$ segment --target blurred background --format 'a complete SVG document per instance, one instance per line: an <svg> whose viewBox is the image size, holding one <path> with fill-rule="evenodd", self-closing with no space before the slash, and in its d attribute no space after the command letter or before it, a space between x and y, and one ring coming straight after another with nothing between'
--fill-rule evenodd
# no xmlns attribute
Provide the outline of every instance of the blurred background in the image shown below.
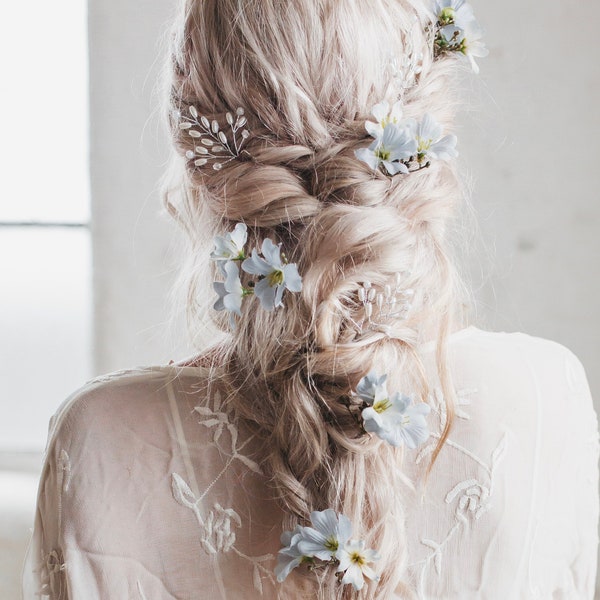
<svg viewBox="0 0 600 600"><path fill-rule="evenodd" d="M4 4L0 40L0 161L3 185L0 194L0 406L0 598L19 599L20 568L32 522L38 478L49 418L70 393L96 374L138 365L159 364L191 355L180 313L170 311L169 293L178 271L180 234L162 210L158 190L167 155L167 140L160 122L158 80L176 0L64 0L58 3L32 0ZM481 76L468 82L467 105L460 121L459 145L464 176L471 183L475 226L464 260L476 297L475 323L482 327L507 331L518 330L555 340L571 348L583 362L600 410L600 267L600 167L600 78L596 44L597 0L529 2L510 0L500 3L472 0L477 16L486 29L490 57L480 60Z"/></svg>

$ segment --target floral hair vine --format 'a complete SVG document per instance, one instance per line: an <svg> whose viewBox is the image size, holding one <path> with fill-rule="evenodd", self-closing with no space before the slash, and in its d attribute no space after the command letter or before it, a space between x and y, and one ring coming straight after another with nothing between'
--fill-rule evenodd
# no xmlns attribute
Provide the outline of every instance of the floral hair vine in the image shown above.
<svg viewBox="0 0 600 600"><path fill-rule="evenodd" d="M285 254L281 253L281 244L277 245L270 239L265 239L262 243L260 256L257 250L253 249L250 257L246 256L245 247L247 240L247 225L238 222L233 231L221 236L216 236L214 240L214 249L210 257L217 262L221 272L225 278L224 282L214 281L213 286L219 297L214 305L214 310L230 312L230 326L235 327L234 315L242 316L241 310L244 299L252 295L256 296L265 310L270 311L282 305L283 294L286 289L292 292L300 292L302 288L302 280L294 263L288 263ZM241 263L241 270L250 275L258 276L258 280L249 282L247 286L242 285L238 263Z"/></svg>

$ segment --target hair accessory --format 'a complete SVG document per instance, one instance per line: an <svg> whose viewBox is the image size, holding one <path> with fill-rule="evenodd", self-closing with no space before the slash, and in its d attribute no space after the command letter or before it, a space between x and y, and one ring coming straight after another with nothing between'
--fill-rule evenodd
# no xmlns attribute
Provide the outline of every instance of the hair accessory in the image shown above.
<svg viewBox="0 0 600 600"><path fill-rule="evenodd" d="M403 445L413 450L429 438L429 431L425 417L430 411L430 406L425 403L413 403L410 397L397 392L391 396L388 392L386 384L387 374L380 376L374 370L361 379L354 394L362 401L361 410L361 417L364 430L369 433L373 433L396 448Z"/></svg>
<svg viewBox="0 0 600 600"><path fill-rule="evenodd" d="M302 288L302 280L294 263L288 263L285 254L281 253L281 244L277 245L267 237L262 243L261 249L262 257L255 248L248 259L244 248L247 241L247 225L238 222L233 231L221 236L216 236L214 242L215 247L210 257L218 263L221 272L225 278L224 282L214 281L213 286L219 297L213 307L216 311L229 311L231 327L235 327L234 315L241 316L242 301L248 296L255 295L265 310L270 311L283 305L282 298L286 289L292 292L300 292ZM241 270L248 274L258 276L258 281L249 281L247 286L242 285L239 268L237 263L241 263Z"/></svg>
<svg viewBox="0 0 600 600"><path fill-rule="evenodd" d="M457 140L455 135L443 135L442 126L429 114L425 114L422 121L417 122L413 119L402 119L401 103L397 102L390 108L388 103L384 101L374 106L372 112L377 122L366 121L365 127L374 140L368 148L362 148L355 151L355 156L375 170L382 168L390 177L399 173L406 174L429 167L433 158L446 161L457 156L456 146Z"/></svg>
<svg viewBox="0 0 600 600"><path fill-rule="evenodd" d="M404 48L401 59L394 53L390 53L388 64L395 84L398 92L398 99L402 99L406 91L415 85L417 77L422 72L423 53L416 52L414 47L413 32L416 27L419 27L419 22L415 14L412 27L403 30Z"/></svg>
<svg viewBox="0 0 600 600"><path fill-rule="evenodd" d="M347 517L330 508L323 511L313 511L310 516L312 527L304 527L297 525L293 531L284 531L281 537L282 548L278 554L278 563L275 569L275 574L279 582L283 582L292 570L300 565L306 565L311 570L332 566L336 566L337 577L341 584L351 584L356 591L363 589L365 577L378 582L379 577L368 564L380 559L379 553L372 549L367 549L364 541L351 539L352 533L352 524Z"/></svg>
<svg viewBox="0 0 600 600"><path fill-rule="evenodd" d="M480 72L474 57L486 57L489 53L482 39L484 32L475 18L472 7L464 0L434 0L434 12L437 19L435 26L434 43L434 56L437 57L442 55L456 52L462 54L468 58L475 73Z"/></svg>
<svg viewBox="0 0 600 600"><path fill-rule="evenodd" d="M365 281L358 289L358 298L363 306L364 314L364 319L356 324L358 332L362 333L366 330L373 329L377 330L388 326L389 322L396 319L405 319L412 307L411 303L415 293L413 289L403 289L401 284L402 276L399 272L395 278L395 285L386 285L379 289L372 286L371 282Z"/></svg>
<svg viewBox="0 0 600 600"><path fill-rule="evenodd" d="M247 123L243 108L236 108L235 117L228 111L225 117L231 133L229 139L216 120L209 121L205 116L200 116L194 105L188 107L189 115L181 113L179 128L187 132L197 144L193 150L186 151L186 156L189 160L193 160L196 167L203 167L213 160L212 168L219 171L224 165L240 156L244 144L250 135L248 130L244 128Z"/></svg>

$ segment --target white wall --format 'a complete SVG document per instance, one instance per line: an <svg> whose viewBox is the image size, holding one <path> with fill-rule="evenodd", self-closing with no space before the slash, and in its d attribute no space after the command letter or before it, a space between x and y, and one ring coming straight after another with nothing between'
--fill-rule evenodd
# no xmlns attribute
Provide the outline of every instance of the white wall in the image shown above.
<svg viewBox="0 0 600 600"><path fill-rule="evenodd" d="M89 0L91 131L91 168L95 311L95 368L98 373L143 364L155 364L181 357L183 349L172 344L167 334L167 295L174 276L173 240L176 236L175 228L163 214L158 193L158 182L164 167L167 143L159 123L157 81L163 58L162 48L175 3L156 0Z"/></svg>

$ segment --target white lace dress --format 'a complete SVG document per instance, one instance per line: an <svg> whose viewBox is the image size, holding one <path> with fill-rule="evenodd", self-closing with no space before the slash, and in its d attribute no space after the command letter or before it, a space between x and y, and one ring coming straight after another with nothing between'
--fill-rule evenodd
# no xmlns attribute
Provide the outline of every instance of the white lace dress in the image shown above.
<svg viewBox="0 0 600 600"><path fill-rule="evenodd" d="M198 367L161 366L120 372L91 381L69 398L52 421L33 537L24 573L24 599L244 600L286 598L286 585L274 582L273 571L281 530L281 514L267 492L260 464L255 461L252 440L221 409L221 398L208 387L210 372ZM593 599L596 572L598 505L598 430L584 371L575 356L560 345L521 334L487 333L472 327L452 335L450 342L452 372L460 401L454 427L425 488L419 482L446 415L438 391L430 396L432 443L408 453L403 467L419 490L406 498L409 559L408 574L420 599ZM422 349L433 372L432 347Z"/></svg>

